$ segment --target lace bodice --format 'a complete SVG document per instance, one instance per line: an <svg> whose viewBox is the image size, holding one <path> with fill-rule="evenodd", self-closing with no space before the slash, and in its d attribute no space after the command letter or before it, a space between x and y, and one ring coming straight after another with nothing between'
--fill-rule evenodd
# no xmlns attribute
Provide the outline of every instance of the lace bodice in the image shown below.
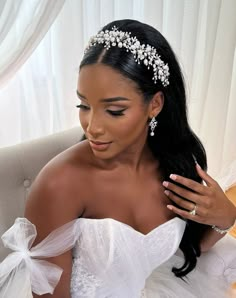
<svg viewBox="0 0 236 298"><path fill-rule="evenodd" d="M139 298L144 287L146 279L154 269L162 264L166 261L175 253L178 248L184 231L185 225L184 221L177 217L157 227L146 235L137 231L130 226L110 218L100 219L93 219L81 218L77 221L80 227L80 235L74 248L74 256L71 285L71 295L73 298L86 297L122 297Z"/></svg>

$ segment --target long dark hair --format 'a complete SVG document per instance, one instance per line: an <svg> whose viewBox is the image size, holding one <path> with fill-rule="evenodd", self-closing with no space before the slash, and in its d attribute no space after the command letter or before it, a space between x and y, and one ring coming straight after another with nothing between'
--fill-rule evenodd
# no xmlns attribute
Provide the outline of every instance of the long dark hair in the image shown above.
<svg viewBox="0 0 236 298"><path fill-rule="evenodd" d="M188 125L185 89L183 76L179 65L174 53L166 39L154 28L146 24L133 20L126 20L112 21L101 30L110 30L115 26L120 30L127 32L131 32L131 36L136 36L141 43L155 47L162 60L169 65L170 76L169 79L169 85L164 88L159 80L155 85L152 79L153 75L153 71L142 64L135 62L133 55L122 48L117 47L113 47L109 50L104 49L103 44L90 47L84 56L80 65L80 69L86 65L94 64L98 62L110 66L123 75L135 82L137 87L144 97L144 101L148 103L158 91L162 91L164 95L164 105L162 110L158 116L158 126L154 137L147 136L147 141L151 151L158 160L165 180L170 180L168 176L172 173L181 175L201 183L202 179L197 174L194 162L195 158L204 170L207 168L206 155L204 148L198 137L194 133ZM177 277L182 277L186 275L196 267L197 259L200 255L200 240L207 226L188 220L187 220L184 234L180 246L185 258L185 262L181 268L173 268L172 270Z"/></svg>

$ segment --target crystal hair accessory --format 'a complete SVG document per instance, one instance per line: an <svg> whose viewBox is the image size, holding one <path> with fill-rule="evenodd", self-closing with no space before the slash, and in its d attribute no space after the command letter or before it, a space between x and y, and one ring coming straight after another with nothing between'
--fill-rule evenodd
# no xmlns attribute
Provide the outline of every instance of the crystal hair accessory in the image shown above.
<svg viewBox="0 0 236 298"><path fill-rule="evenodd" d="M120 48L126 48L126 52L131 52L134 56L135 61L139 64L142 62L148 69L153 68L153 80L156 85L157 80L160 80L163 86L166 87L169 83L169 66L162 61L156 50L156 49L148 44L141 44L139 40L135 37L132 37L130 32L119 31L117 27L113 26L112 30L108 30L97 32L99 33L91 38L85 50L85 54L89 48L98 44L104 44L104 46L108 51L112 46L116 46Z"/></svg>

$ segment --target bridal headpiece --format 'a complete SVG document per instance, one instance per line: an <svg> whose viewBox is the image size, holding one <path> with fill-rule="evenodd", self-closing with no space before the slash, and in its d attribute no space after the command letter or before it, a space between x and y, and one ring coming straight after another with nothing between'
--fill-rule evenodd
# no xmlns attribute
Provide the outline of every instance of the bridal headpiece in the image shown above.
<svg viewBox="0 0 236 298"><path fill-rule="evenodd" d="M157 80L160 80L163 86L166 87L169 83L169 68L168 64L165 64L158 54L155 48L147 44L141 44L139 40L135 37L132 37L130 32L119 31L117 27L113 26L112 30L99 31L97 35L93 36L90 40L87 47L85 48L85 54L89 48L98 44L104 44L104 46L108 51L112 46L116 46L120 48L126 48L126 52L131 52L134 56L135 61L139 64L142 62L148 69L153 68L153 80L156 85Z"/></svg>

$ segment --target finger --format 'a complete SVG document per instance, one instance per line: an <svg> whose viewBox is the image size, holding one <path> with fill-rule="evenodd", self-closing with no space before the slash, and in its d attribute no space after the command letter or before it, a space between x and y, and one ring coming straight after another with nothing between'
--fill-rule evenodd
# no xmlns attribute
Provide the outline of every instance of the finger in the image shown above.
<svg viewBox="0 0 236 298"><path fill-rule="evenodd" d="M215 184L216 182L211 176L204 171L198 163L196 163L196 168L199 175L202 179L206 182L207 186L211 186Z"/></svg>
<svg viewBox="0 0 236 298"><path fill-rule="evenodd" d="M169 198L173 201L179 206L182 208L186 209L190 211L194 209L195 205L195 203L191 202L188 201L181 198L170 191L169 190L165 190L164 192L168 197Z"/></svg>
<svg viewBox="0 0 236 298"><path fill-rule="evenodd" d="M200 199L199 194L197 194L191 191L187 190L180 186L174 184L170 182L164 181L163 184L163 186L167 188L173 192L186 199L192 201L196 203L201 203L201 197Z"/></svg>
<svg viewBox="0 0 236 298"><path fill-rule="evenodd" d="M191 215L188 211L182 210L172 205L167 205L167 208L172 211L176 214L177 214L184 218L200 223L202 223L201 221L201 217L196 214L197 215Z"/></svg>
<svg viewBox="0 0 236 298"><path fill-rule="evenodd" d="M173 174L171 174L170 177L173 181L178 182L178 183L183 185L197 193L202 195L206 195L207 193L207 187L193 180L179 175Z"/></svg>

